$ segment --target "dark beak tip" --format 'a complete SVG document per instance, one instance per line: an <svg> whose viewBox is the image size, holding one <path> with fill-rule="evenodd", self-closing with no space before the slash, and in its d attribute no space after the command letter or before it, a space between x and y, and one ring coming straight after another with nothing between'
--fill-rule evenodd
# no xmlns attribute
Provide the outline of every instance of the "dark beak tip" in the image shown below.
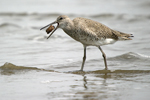
<svg viewBox="0 0 150 100"><path fill-rule="evenodd" d="M53 24L57 23L59 22L54 21L54 22L49 24L45 26L40 29L41 30Z"/></svg>

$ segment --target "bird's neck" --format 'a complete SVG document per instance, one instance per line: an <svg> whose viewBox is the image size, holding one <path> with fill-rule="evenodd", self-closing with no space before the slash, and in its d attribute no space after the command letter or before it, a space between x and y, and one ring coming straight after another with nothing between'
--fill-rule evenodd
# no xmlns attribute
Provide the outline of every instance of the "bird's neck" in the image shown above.
<svg viewBox="0 0 150 100"><path fill-rule="evenodd" d="M66 33L69 35L70 34L74 31L74 24L71 19L68 23L67 22L64 28L62 28L65 32Z"/></svg>
<svg viewBox="0 0 150 100"><path fill-rule="evenodd" d="M74 39L78 41L78 34L76 34L76 27L75 27L73 22L70 23L64 28L63 29L64 32Z"/></svg>

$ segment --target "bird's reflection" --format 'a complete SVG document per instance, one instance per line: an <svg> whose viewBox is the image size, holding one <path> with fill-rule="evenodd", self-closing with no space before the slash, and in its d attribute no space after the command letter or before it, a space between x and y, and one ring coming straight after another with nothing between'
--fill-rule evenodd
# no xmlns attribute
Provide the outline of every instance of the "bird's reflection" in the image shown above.
<svg viewBox="0 0 150 100"><path fill-rule="evenodd" d="M85 78L87 78L85 74L81 75L83 76L83 84L85 89L88 89L87 84L87 79Z"/></svg>
<svg viewBox="0 0 150 100"><path fill-rule="evenodd" d="M107 79L112 77L111 76L109 73L105 73L101 74L95 75L95 77L103 78L104 80L103 79L102 83L105 87L107 83L106 82ZM83 79L83 85L85 89L88 89L88 83L87 79L88 79L85 73L83 75L82 73Z"/></svg>

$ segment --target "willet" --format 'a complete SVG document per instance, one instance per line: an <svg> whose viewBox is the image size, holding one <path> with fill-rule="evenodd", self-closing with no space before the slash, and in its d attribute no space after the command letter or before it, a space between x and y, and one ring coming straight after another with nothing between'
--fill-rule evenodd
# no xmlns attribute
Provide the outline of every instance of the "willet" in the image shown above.
<svg viewBox="0 0 150 100"><path fill-rule="evenodd" d="M83 71L84 66L86 58L86 47L89 46L94 46L98 47L101 52L104 59L105 69L106 70L108 69L107 66L106 56L101 47L99 46L110 44L112 44L119 40L132 40L132 39L128 37L133 37L133 35L113 30L106 26L98 22L88 19L79 17L72 20L67 16L65 15L61 15L55 20L57 21L52 22L52 23L45 26L40 29L41 30L47 27L57 23L57 27L52 31L48 38L54 33L57 28L59 28L63 29L64 32L77 41L82 43L84 48L84 52L83 61L81 67L81 71Z"/></svg>

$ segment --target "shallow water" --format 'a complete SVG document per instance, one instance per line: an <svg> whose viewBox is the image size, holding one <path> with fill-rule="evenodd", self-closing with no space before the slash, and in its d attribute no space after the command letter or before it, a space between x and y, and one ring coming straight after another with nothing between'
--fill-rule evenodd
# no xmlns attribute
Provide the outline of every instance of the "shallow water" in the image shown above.
<svg viewBox="0 0 150 100"><path fill-rule="evenodd" d="M11 1L3 0L0 3L0 73L0 100L25 100L29 99L36 100L85 100L136 100L150 100L150 95L150 47L149 43L150 31L150 4L149 0L106 0L97 0L93 1L75 0L72 1L50 0L28 0L24 1L16 0ZM83 46L69 37L60 29L55 32L50 39L47 40L47 35L45 31L41 31L38 29L54 21L60 14L66 14L72 19L76 17L86 17L102 23L112 28L113 29L128 33L132 33L134 36L131 41L119 41L112 45L101 46L106 54L108 62L109 71L104 71L104 63L100 51L95 47L88 47L87 52L87 58L84 69L85 72L76 71L80 69L82 61L83 51Z"/></svg>
<svg viewBox="0 0 150 100"><path fill-rule="evenodd" d="M85 100L83 99L88 100L86 99L93 100L118 100L116 99L123 100L129 99L134 100L134 99L138 100L142 100L140 99L149 100L150 80L149 73L150 75L150 70L121 70L109 71L111 70L106 71L102 70L88 71L82 72L78 71L64 72L58 72L53 70L49 70L41 69L34 67L30 67L16 66L10 63L7 63L0 67L1 73L1 78L0 76L1 82L1 99L4 100L11 100L12 98L15 100L23 100L27 99L38 100L42 99L43 100Z"/></svg>

